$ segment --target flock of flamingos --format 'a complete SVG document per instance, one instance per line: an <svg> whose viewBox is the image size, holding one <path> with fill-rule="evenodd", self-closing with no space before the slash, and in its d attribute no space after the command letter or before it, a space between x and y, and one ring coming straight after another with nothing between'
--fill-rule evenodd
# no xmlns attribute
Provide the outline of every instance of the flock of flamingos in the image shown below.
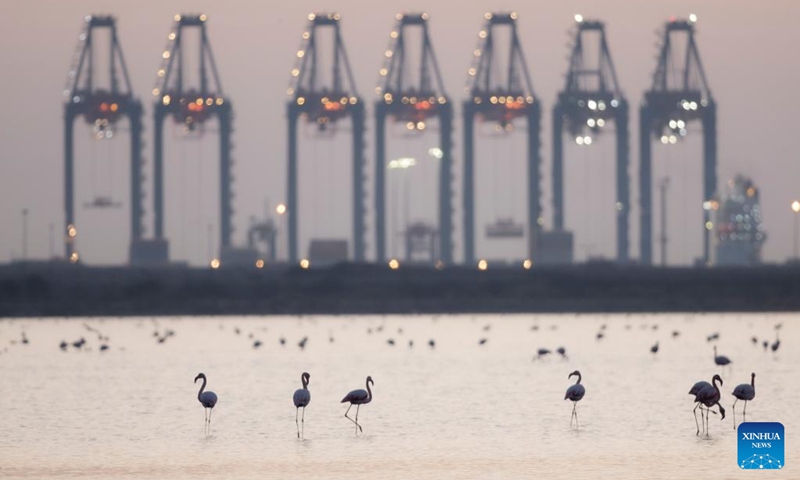
<svg viewBox="0 0 800 480"><path fill-rule="evenodd" d="M719 387L723 385L723 379L716 373L711 382L699 381L692 386L688 393L694 396L695 405L693 412L697 428L696 435L700 435L702 426L703 434L709 435L708 421L711 414L718 414L711 408L717 406L723 420L727 412L720 403L722 393ZM340 402L350 404L343 416L353 423L356 435L364 430L357 420L360 406L370 403L373 398L371 387L374 383L371 376L366 376L366 389L355 389L346 394ZM293 401L296 411L297 438L302 438L303 432L305 408L310 404L311 398L309 388L310 374L304 371L301 375L302 387L294 392ZM577 403L585 397L586 388L581 384L582 378L580 371L576 370L568 374L568 379L577 376L576 383L568 387L563 400L570 400L573 404L570 423L572 429L573 420L578 429ZM199 373L193 381L203 380L197 396L198 400L205 410L205 418L206 432L210 431L211 413L218 400L216 393L206 390L207 380L205 373ZM744 401L743 421L746 421L746 403L755 399L755 373L751 373L750 383L744 383L735 387L731 394L736 398L733 405L734 419L734 429L736 428L735 407L739 400ZM729 365L733 362L726 356L717 354L716 345L713 349L715 365L722 367ZM774 353L780 346L780 339L776 340L771 346ZM658 342L649 349L655 356L659 349ZM539 349L538 358L551 353L546 349ZM353 405L357 407L354 419L348 415ZM697 411L700 407L701 421L697 421ZM559 354L566 356L564 349L559 347ZM713 335L708 337L709 342L714 339ZM775 328L779 330L782 325L778 324ZM753 343L757 343L757 339L753 337ZM597 338L601 338L602 329ZM302 416L299 414L302 407ZM765 351L767 346L765 341Z"/></svg>

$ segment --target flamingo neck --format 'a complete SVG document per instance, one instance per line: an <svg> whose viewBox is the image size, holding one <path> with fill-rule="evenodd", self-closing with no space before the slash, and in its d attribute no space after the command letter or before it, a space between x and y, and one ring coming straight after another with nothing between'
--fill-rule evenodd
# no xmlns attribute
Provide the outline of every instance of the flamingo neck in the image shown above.
<svg viewBox="0 0 800 480"><path fill-rule="evenodd" d="M205 388L207 383L207 379L205 377L201 377L203 381L198 393L198 400L201 401L201 396Z"/></svg>
<svg viewBox="0 0 800 480"><path fill-rule="evenodd" d="M366 387L368 394L368 401L371 401L372 399L372 393L370 387L370 381L366 382Z"/></svg>
<svg viewBox="0 0 800 480"><path fill-rule="evenodd" d="M718 377L717 379L716 377L712 379L713 388L718 391L719 391L719 389L717 385Z"/></svg>
<svg viewBox="0 0 800 480"><path fill-rule="evenodd" d="M302 383L302 387L303 389L307 389L308 381L308 379L304 376L302 376L301 379Z"/></svg>
<svg viewBox="0 0 800 480"><path fill-rule="evenodd" d="M755 374L751 375L751 385L754 389L755 386L754 383L755 379L755 375L753 375Z"/></svg>
<svg viewBox="0 0 800 480"><path fill-rule="evenodd" d="M577 380L576 385L580 384L582 377L580 373L577 374L578 379Z"/></svg>

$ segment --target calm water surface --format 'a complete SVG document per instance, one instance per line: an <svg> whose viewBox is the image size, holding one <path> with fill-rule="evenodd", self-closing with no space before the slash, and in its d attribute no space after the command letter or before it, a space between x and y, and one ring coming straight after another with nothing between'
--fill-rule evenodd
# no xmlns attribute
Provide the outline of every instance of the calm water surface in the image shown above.
<svg viewBox="0 0 800 480"><path fill-rule="evenodd" d="M749 478L759 474L737 471L731 390L756 371L756 398L748 407L748 421L782 421L788 434L785 469L769 477L799 478L800 407L800 324L796 315L579 315L230 317L37 320L0 320L0 409L3 418L0 439L0 478L194 479L199 478L274 479L400 479ZM696 380L709 380L717 372L724 378L722 401L728 417L711 417L711 437L696 437L689 388ZM364 434L356 437L339 401L350 390L363 387L366 375L374 377L374 401L360 410ZM306 412L305 440L296 440L292 395L304 370L310 372L312 401ZM203 410L196 398L195 374L202 371L219 397L209 437L204 435ZM569 428L571 404L563 399L569 372L580 369L587 392L578 407L580 430ZM732 368L715 368L706 335L719 331L718 352L733 358ZM782 346L776 356L752 345L751 336L773 340L780 321ZM533 360L537 347L566 347L570 359ZM84 329L85 322L109 337L109 350L101 353L96 335ZM85 350L59 351L59 342L87 338ZM152 335L155 330L176 332L161 345ZM597 342L594 335L606 324L605 339ZM653 357L649 346L660 340L660 352ZM304 351L296 345L306 335L309 340ZM19 342L23 330L31 342L25 346ZM254 338L264 342L260 349L252 349ZM426 344L433 337L435 350Z"/></svg>

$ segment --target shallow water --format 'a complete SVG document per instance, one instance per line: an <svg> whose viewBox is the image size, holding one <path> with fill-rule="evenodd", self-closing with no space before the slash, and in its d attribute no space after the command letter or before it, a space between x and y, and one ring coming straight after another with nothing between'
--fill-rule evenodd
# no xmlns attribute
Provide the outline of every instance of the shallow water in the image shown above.
<svg viewBox="0 0 800 480"><path fill-rule="evenodd" d="M748 421L782 421L787 437L786 468L777 476L800 479L798 444L792 435L800 429L800 353L795 347L800 331L797 315L572 315L227 317L134 319L0 320L0 408L3 418L0 439L0 478L192 479L197 478L433 479L602 478L744 478L751 474L737 470L731 391L756 371L756 398L748 407ZM724 377L722 401L728 417L711 416L709 437L696 437L689 388L696 380L710 380L714 372ZM374 377L374 400L359 411L364 433L356 437L339 401L351 389L363 388L366 375ZM309 371L312 400L306 412L305 440L297 440L292 397L303 371ZM210 436L204 435L203 411L192 379L202 370L220 400L213 412ZM569 372L580 369L587 394L578 405L580 429L569 428L571 404L563 399ZM782 322L781 347L776 356L752 345L751 336L774 340L777 322ZM706 335L719 331L718 351L734 360L731 368L717 369ZM536 348L565 346L570 359L533 360ZM108 351L99 353L97 337L82 326L86 322L110 338ZM86 337L86 349L60 352L58 343ZM158 345L153 330L173 329L176 335ZM602 324L607 324L605 339L594 339ZM653 357L649 347L659 339L660 351ZM304 351L296 345L303 336L310 338ZM250 334L265 344L253 350ZM31 343L17 343L23 330ZM426 345L431 337L436 340L435 350Z"/></svg>

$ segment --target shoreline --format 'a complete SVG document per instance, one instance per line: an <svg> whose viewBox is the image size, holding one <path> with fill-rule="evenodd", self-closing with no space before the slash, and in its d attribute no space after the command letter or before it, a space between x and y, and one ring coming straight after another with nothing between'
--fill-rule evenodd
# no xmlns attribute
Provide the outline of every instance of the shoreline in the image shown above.
<svg viewBox="0 0 800 480"><path fill-rule="evenodd" d="M661 268L600 264L531 268L494 267L485 271L457 266L437 270L427 266L403 266L397 270L375 264L345 264L307 269L278 264L261 270L243 267L212 269L181 266L149 267L95 267L47 262L43 263L18 263L0 266L0 317L191 315L363 314L526 313L586 312L591 313L800 311L800 269L796 265L731 268Z"/></svg>

